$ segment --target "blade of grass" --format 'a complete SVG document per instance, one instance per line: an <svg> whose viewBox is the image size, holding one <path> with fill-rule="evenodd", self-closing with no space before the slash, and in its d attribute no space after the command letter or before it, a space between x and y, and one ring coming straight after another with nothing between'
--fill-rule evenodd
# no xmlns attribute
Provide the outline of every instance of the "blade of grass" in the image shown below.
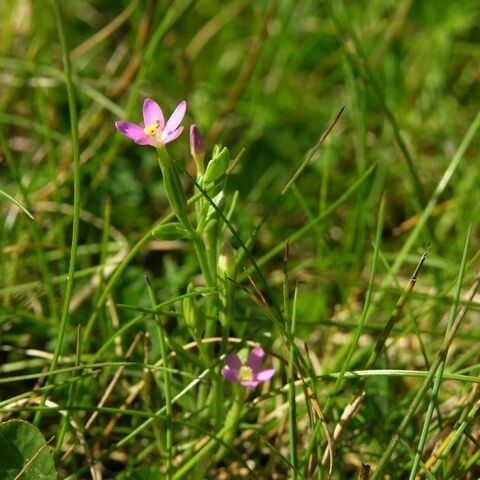
<svg viewBox="0 0 480 480"><path fill-rule="evenodd" d="M452 326L448 333L447 337L443 342L428 372L428 374L411 402L403 419L392 437L381 458L373 475L371 480L379 479L385 469L399 441L404 430L411 421L421 403L424 399L428 389L437 372L438 368L444 357L444 352L447 351L457 332L468 310L468 304L466 304L458 313ZM470 303L476 294L480 286L480 271L479 271L466 297Z"/></svg>
<svg viewBox="0 0 480 480"><path fill-rule="evenodd" d="M414 162L402 137L399 126L394 115L388 107L382 90L369 66L367 58L363 50L360 42L352 26L348 20L348 16L346 13L346 8L343 0L334 4L342 9L343 19L340 19L337 10L331 0L328 0L327 6L330 16L334 23L338 33L344 44L344 51L347 56L359 69L371 86L391 126L395 141L401 152L406 164L412 189L414 194L412 198L417 211L420 212L424 209L426 202L422 185L414 165ZM352 47L347 48L347 43Z"/></svg>
<svg viewBox="0 0 480 480"><path fill-rule="evenodd" d="M431 421L436 403L439 390L442 382L448 351L448 345L443 353L443 357L440 362L436 373L428 407L419 441L415 452L415 456L408 480L415 480L420 464L423 452L427 439ZM463 254L457 281L457 284L454 301L451 308L446 329L445 338L447 338L452 326L457 313L460 298L467 265L467 257L469 250L472 230L472 226L470 225L465 242Z"/></svg>
<svg viewBox="0 0 480 480"><path fill-rule="evenodd" d="M56 441L55 452L55 457L58 459L62 451L63 441L68 428L69 423L70 419L70 412L67 411L62 417L60 424L59 431L57 435ZM76 344L75 367L80 367L81 363L81 329L80 324L77 329ZM72 407L74 404L76 396L78 386L78 382L73 382L73 380L70 384L68 397L66 402L68 407ZM72 371L72 378L74 375L74 371Z"/></svg>
<svg viewBox="0 0 480 480"><path fill-rule="evenodd" d="M290 387L288 393L289 417L289 446L290 456L291 478L295 480L298 478L297 431L297 415L295 389L293 387L295 379L295 366L294 357L295 353L293 347L290 345L288 361L288 379ZM290 312L289 287L288 258L288 245L286 246L283 267L284 276L283 279L284 314L289 323L287 326L294 343L295 337L296 314L298 295L298 287L295 288L292 309Z"/></svg>
<svg viewBox="0 0 480 480"><path fill-rule="evenodd" d="M336 380L333 388L329 394L323 410L327 413L341 385L344 376L349 369L352 358L363 330L369 308L370 308L377 263L379 254L385 211L385 197L382 197L380 205L377 220L377 226L375 236L374 249L371 269L362 316L352 339L350 347L345 358L342 363L342 368L340 373ZM320 425L318 424L307 445L303 458L304 465L318 444L317 436L320 431Z"/></svg>
<svg viewBox="0 0 480 480"><path fill-rule="evenodd" d="M165 415L166 419L165 430L165 445L167 453L166 466L166 480L170 480L172 475L173 447L173 428L172 430L173 421L172 398L170 373L168 370L169 363L165 330L160 317L154 314L155 327L155 331L160 349L162 361L162 363L165 368L163 372L165 404ZM150 280L146 277L149 296L153 308L156 309L158 306L156 295Z"/></svg>
<svg viewBox="0 0 480 480"><path fill-rule="evenodd" d="M51 371L56 369L61 351L63 347L63 342L68 325L70 301L72 297L76 266L76 257L79 235L80 209L80 156L78 126L76 103L76 92L72 77L72 73L67 42L63 22L61 7L59 0L52 0L52 6L59 39L61 46L68 100L70 119L73 162L73 214L72 237L69 266L62 311L55 346L54 354L49 369ZM42 414L40 410L35 416L34 422L37 426L41 420ZM42 403L46 401L46 396L42 396ZM54 377L48 377L52 383Z"/></svg>
<svg viewBox="0 0 480 480"><path fill-rule="evenodd" d="M438 457L434 465L430 469L433 473L437 473L439 469L446 462L447 456L452 449L464 435L467 428L477 417L478 413L480 410L480 400L478 400L465 417L465 418L455 425L455 430L451 432L447 438L446 446L442 446L441 454ZM480 456L480 452L478 449L473 456L466 462L461 473L465 474L470 471L471 467L478 464L478 460Z"/></svg>
<svg viewBox="0 0 480 480"><path fill-rule="evenodd" d="M468 147L474 138L480 126L480 110L473 120L447 168L434 191L428 203L423 211L417 224L408 237L401 250L397 256L390 271L385 277L382 283L382 287L386 287L390 283L393 276L397 274L406 257L411 250L427 221L453 176L459 165Z"/></svg>
<svg viewBox="0 0 480 480"><path fill-rule="evenodd" d="M311 221L296 231L296 232L280 242L261 257L255 262L260 266L282 251L286 243L292 243L301 238L309 231L324 220L330 215L343 203L353 195L361 185L376 171L376 164L371 165L367 171L360 176L350 188L332 203L323 211Z"/></svg>
<svg viewBox="0 0 480 480"><path fill-rule="evenodd" d="M303 171L312 160L320 149L339 120L344 111L345 107L341 107L334 118L321 135L317 142L307 153L303 161L283 188L271 206L270 206L261 219L255 226L245 244L249 246L252 244L258 233L265 224L272 213L277 209L285 195L295 183ZM242 250L239 255L238 262L240 264L245 254ZM280 252L283 247L283 243L280 249Z"/></svg>
<svg viewBox="0 0 480 480"><path fill-rule="evenodd" d="M367 319L372 299L374 283L381 244L384 220L385 216L385 197L382 197L378 213L377 222L377 226L375 236L373 256L368 285L361 317L353 337L348 351L346 357L342 362L342 367L340 375L337 379L323 410L328 411L333 399L339 390L343 380L343 376L350 368L350 363L357 347L360 337L363 332L364 326Z"/></svg>
<svg viewBox="0 0 480 480"><path fill-rule="evenodd" d="M35 251L45 287L45 291L50 311L53 318L58 321L59 315L55 298L55 291L51 277L51 274L45 252L42 248L38 247ZM21 193L23 201L27 206L26 208L30 209L30 202L27 188L22 181L20 169L9 147L1 129L0 130L0 145L5 156L10 169ZM36 222L30 222L28 227L36 244L41 245L41 234ZM12 199L16 204L16 200ZM29 217L32 214L28 213Z"/></svg>
<svg viewBox="0 0 480 480"><path fill-rule="evenodd" d="M428 248L422 255L413 273L404 289L384 327L377 339L373 350L366 364L365 369L369 369L373 367L378 359L384 347L384 346L394 327L400 318L407 300L415 285L419 274L428 254Z"/></svg>
<svg viewBox="0 0 480 480"><path fill-rule="evenodd" d="M0 194L7 198L7 199L13 203L27 215L30 219L34 220L34 216L28 211L29 210L13 197L7 193L3 190L0 189Z"/></svg>

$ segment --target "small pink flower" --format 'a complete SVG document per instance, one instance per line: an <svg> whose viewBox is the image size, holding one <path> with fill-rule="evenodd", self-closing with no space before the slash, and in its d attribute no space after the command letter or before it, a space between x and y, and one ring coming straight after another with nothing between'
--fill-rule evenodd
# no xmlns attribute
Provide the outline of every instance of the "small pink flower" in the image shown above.
<svg viewBox="0 0 480 480"><path fill-rule="evenodd" d="M267 381L275 374L275 368L269 368L261 370L260 366L265 355L264 350L260 347L254 347L251 352L245 364L242 364L238 356L235 352L230 353L227 357L225 366L222 370L222 375L227 379L233 382L239 383L243 386L252 388L256 387L259 383Z"/></svg>
<svg viewBox="0 0 480 480"><path fill-rule="evenodd" d="M140 145L149 145L158 148L174 140L182 133L183 129L180 125L186 112L186 101L180 102L166 123L161 108L154 100L148 98L144 100L143 111L144 126L120 120L115 122L116 128L124 135Z"/></svg>

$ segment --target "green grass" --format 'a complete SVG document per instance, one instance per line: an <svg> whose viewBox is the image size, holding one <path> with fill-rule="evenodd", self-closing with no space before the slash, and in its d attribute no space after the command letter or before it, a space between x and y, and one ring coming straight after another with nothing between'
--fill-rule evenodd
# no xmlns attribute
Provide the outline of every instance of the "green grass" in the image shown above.
<svg viewBox="0 0 480 480"><path fill-rule="evenodd" d="M478 79L480 4L475 0L271 1L151 0L40 2L9 0L0 21L0 209L0 328L1 336L0 421L19 417L36 424L48 440L61 479L102 478L134 479L275 478L359 479L362 462L371 466L370 478L478 478L479 351L478 302L480 172L478 161L480 119ZM133 144L115 130L114 120L140 121L143 99L155 98L168 116L183 98L188 104L184 133L167 147L173 163L150 148ZM254 345L261 345L276 373L272 380L247 391L221 376L226 354L238 351L243 360ZM217 143L228 148L230 160L208 184L197 171L189 149L188 126L196 122L205 139L208 162ZM216 268L225 240L233 246L235 267L227 273Z"/></svg>

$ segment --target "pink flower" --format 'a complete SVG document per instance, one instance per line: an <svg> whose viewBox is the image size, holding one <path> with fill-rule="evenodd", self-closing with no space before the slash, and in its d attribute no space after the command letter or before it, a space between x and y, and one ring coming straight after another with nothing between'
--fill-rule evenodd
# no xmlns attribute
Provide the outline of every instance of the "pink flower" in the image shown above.
<svg viewBox="0 0 480 480"><path fill-rule="evenodd" d="M143 111L144 126L139 125L120 120L115 122L116 128L124 135L140 145L149 145L158 148L174 140L182 133L183 129L180 125L186 112L186 102L183 101L179 103L166 123L161 108L154 100L148 98L144 100Z"/></svg>
<svg viewBox="0 0 480 480"><path fill-rule="evenodd" d="M227 357L225 366L222 370L222 375L227 379L233 382L239 383L243 386L252 388L256 387L259 383L267 381L275 374L275 368L269 368L261 370L260 366L265 355L264 350L260 347L255 347L252 350L245 364L242 364L238 356L235 352L230 353Z"/></svg>

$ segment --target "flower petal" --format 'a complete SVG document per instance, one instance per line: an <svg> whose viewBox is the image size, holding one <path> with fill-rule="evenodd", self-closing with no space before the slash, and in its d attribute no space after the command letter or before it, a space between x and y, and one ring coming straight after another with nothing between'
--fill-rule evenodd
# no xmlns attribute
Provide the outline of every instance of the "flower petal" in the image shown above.
<svg viewBox="0 0 480 480"><path fill-rule="evenodd" d="M273 376L275 372L275 368L268 368L255 373L254 377L254 381L255 380L259 382L264 382L270 380Z"/></svg>
<svg viewBox="0 0 480 480"><path fill-rule="evenodd" d="M139 144L143 145L152 144L151 141L152 139L146 135L141 127L135 124L129 122L123 121L116 121L115 125L119 132Z"/></svg>
<svg viewBox="0 0 480 480"><path fill-rule="evenodd" d="M260 347L254 347L250 353L246 363L253 371L254 372L256 372L260 366L262 362L263 358L265 354L263 349Z"/></svg>
<svg viewBox="0 0 480 480"><path fill-rule="evenodd" d="M238 356L235 352L231 352L227 357L225 363L228 368L234 371L238 372L238 371L242 366L242 364Z"/></svg>
<svg viewBox="0 0 480 480"><path fill-rule="evenodd" d="M139 144L140 145L149 145L154 147L158 147L162 144L160 144L153 138L148 136L145 136L145 137L135 141L135 143Z"/></svg>
<svg viewBox="0 0 480 480"><path fill-rule="evenodd" d="M224 367L221 372L224 377L228 380L232 382L238 382L238 379L237 372L233 370L228 367Z"/></svg>
<svg viewBox="0 0 480 480"><path fill-rule="evenodd" d="M244 381L239 383L244 387L253 388L254 388L261 382L257 381Z"/></svg>
<svg viewBox="0 0 480 480"><path fill-rule="evenodd" d="M186 110L186 105L187 107L186 101L182 101L177 106L167 122L164 129L168 135L169 134L177 129L184 117Z"/></svg>
<svg viewBox="0 0 480 480"><path fill-rule="evenodd" d="M153 99L147 98L143 104L143 115L145 126L148 126L159 121L160 123L160 129L163 130L165 123L163 113L160 107Z"/></svg>
<svg viewBox="0 0 480 480"><path fill-rule="evenodd" d="M177 138L183 131L183 127L181 126L172 132L167 134L163 140L162 141L163 144L169 143L170 142Z"/></svg>

